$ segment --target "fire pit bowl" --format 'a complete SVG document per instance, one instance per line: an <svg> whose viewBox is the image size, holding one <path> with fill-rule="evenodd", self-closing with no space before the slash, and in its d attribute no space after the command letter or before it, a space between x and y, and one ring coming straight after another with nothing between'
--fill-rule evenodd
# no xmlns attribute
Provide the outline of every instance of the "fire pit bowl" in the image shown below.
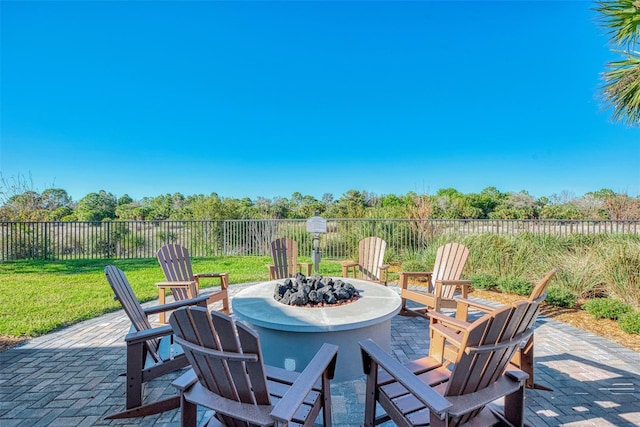
<svg viewBox="0 0 640 427"><path fill-rule="evenodd" d="M358 342L367 338L371 338L386 350L390 351L391 318L400 311L401 299L397 292L380 284L349 278L348 282L352 284L359 293L359 298L351 303L318 307L301 307L283 304L274 298L274 290L278 281L270 281L251 286L241 291L232 298L233 313L239 319L247 323L259 333L264 359L267 364L291 370L302 371L325 341L339 346L335 378L337 382L356 379L363 375L361 357ZM339 277L333 280L344 280Z"/></svg>

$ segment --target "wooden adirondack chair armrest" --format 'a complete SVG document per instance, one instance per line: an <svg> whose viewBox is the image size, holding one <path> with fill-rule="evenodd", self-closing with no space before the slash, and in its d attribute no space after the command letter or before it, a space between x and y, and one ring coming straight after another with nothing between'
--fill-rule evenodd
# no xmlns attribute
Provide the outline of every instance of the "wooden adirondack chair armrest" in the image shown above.
<svg viewBox="0 0 640 427"><path fill-rule="evenodd" d="M465 321L468 319L468 313L469 309L475 309L482 312L487 313L493 312L497 308L480 302L474 301L465 298L455 297L456 305L456 318Z"/></svg>
<svg viewBox="0 0 640 427"><path fill-rule="evenodd" d="M194 279L195 277L196 281L201 278L220 278L224 276L228 275L228 273L220 272L207 272L203 273L200 273L194 274Z"/></svg>
<svg viewBox="0 0 640 427"><path fill-rule="evenodd" d="M227 290L228 286L228 273L222 272L207 272L201 273L194 274L194 277L198 291L200 287L200 279L205 278L220 278L220 287L221 291Z"/></svg>
<svg viewBox="0 0 640 427"><path fill-rule="evenodd" d="M205 307L207 303L208 295L201 295L194 298L177 301L161 305L153 306L145 308L143 310L147 316L150 315L173 310L186 306L197 305Z"/></svg>
<svg viewBox="0 0 640 427"><path fill-rule="evenodd" d="M185 390L197 382L198 382L198 378L193 369L189 369L189 370L173 381L171 385L177 388L181 392Z"/></svg>
<svg viewBox="0 0 640 427"><path fill-rule="evenodd" d="M251 424L262 425L273 425L273 421L269 414L271 407L270 405L257 405L250 403L243 403L228 399L212 392L204 387L198 380L182 392L188 401L196 404L205 406L215 412L220 413ZM207 424L216 426L221 424L215 423Z"/></svg>
<svg viewBox="0 0 640 427"><path fill-rule="evenodd" d="M448 318L454 322L450 322L446 319L441 319L448 323L437 323L431 324L429 329L430 335L429 356L446 366L453 362L456 354L458 354L462 347L462 340L464 336L463 332L469 330L469 323L460 321L456 319ZM431 317L434 313L429 314Z"/></svg>
<svg viewBox="0 0 640 427"><path fill-rule="evenodd" d="M173 333L172 327L168 325L158 327L144 330L140 331L136 331L128 333L125 337L125 341L128 345L132 345L144 343L151 339L161 338L165 336L172 335Z"/></svg>
<svg viewBox="0 0 640 427"><path fill-rule="evenodd" d="M506 370L505 369L505 374L512 379L523 383L529 378L529 374L514 366L515 365L508 364Z"/></svg>
<svg viewBox="0 0 640 427"><path fill-rule="evenodd" d="M342 266L342 277L348 277L349 269L353 269L354 274L354 278L356 274L356 268L360 265L356 262L349 262L347 263L343 263Z"/></svg>
<svg viewBox="0 0 640 427"><path fill-rule="evenodd" d="M463 336L461 332L468 329L469 325L467 322L466 324L455 327L451 324L445 326L444 324L434 324L430 326L430 331L432 335L431 339L435 342L445 341L459 349L462 345L461 339Z"/></svg>
<svg viewBox="0 0 640 427"><path fill-rule="evenodd" d="M465 298L468 296L468 290L471 284L471 280L448 280L436 279L436 287L441 286L455 286L461 290L462 297Z"/></svg>
<svg viewBox="0 0 640 427"><path fill-rule="evenodd" d="M437 279L436 282L440 282L444 285L453 285L461 287L466 287L471 285L471 280L451 280Z"/></svg>
<svg viewBox="0 0 640 427"><path fill-rule="evenodd" d="M227 274L228 273L212 272L207 272L205 273L200 273L194 274L194 277L197 278L213 278L222 277L222 276Z"/></svg>
<svg viewBox="0 0 640 427"><path fill-rule="evenodd" d="M477 301L475 301L465 298L460 297L456 297L455 299L458 305L463 304L469 307L488 313L494 311L496 307Z"/></svg>
<svg viewBox="0 0 640 427"><path fill-rule="evenodd" d="M337 358L338 346L332 344L324 343L320 349L277 404L274 407L270 413L273 418L285 423L291 420L306 397L326 371L329 380L333 378ZM330 394L330 390L326 390L326 393Z"/></svg>
<svg viewBox="0 0 640 427"><path fill-rule="evenodd" d="M453 405L449 410L449 416L454 417L461 416L475 409L478 409L504 396L524 387L524 384L514 380L507 375L500 378L490 386L479 390L475 392L457 396L448 396L447 399ZM499 418L503 418L501 415Z"/></svg>
<svg viewBox="0 0 640 427"><path fill-rule="evenodd" d="M181 288L188 289L188 288L196 283L195 281L164 281L162 282L156 282L155 285L159 288Z"/></svg>
<svg viewBox="0 0 640 427"><path fill-rule="evenodd" d="M408 279L411 277L423 277L427 278L427 281L430 282L431 280L432 272L409 272L403 271L399 273L399 280L401 289L407 289L408 287Z"/></svg>
<svg viewBox="0 0 640 427"><path fill-rule="evenodd" d="M400 273L408 277L428 277L432 275L434 273L430 272L408 272L404 271Z"/></svg>
<svg viewBox="0 0 640 427"><path fill-rule="evenodd" d="M449 409L452 405L449 401L424 382L398 361L390 355L370 339L359 342L362 352L365 375L372 367L372 361L381 368L402 385L417 399L427 406L435 414L441 419L444 419Z"/></svg>
<svg viewBox="0 0 640 427"><path fill-rule="evenodd" d="M467 328L469 324L467 321L455 318L439 312L431 311L433 312L429 312L430 323L430 327L431 327L437 324L441 324L449 328L453 328L457 331L461 331Z"/></svg>

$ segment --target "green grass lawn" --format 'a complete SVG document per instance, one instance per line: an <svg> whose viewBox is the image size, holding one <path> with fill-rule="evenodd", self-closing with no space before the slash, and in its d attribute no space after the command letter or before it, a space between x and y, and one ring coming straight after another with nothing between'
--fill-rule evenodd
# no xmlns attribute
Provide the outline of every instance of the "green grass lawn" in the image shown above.
<svg viewBox="0 0 640 427"><path fill-rule="evenodd" d="M19 337L29 337L45 334L53 330L121 308L119 303L113 299L113 293L104 275L104 266L112 264L124 271L138 299L142 302L158 299L158 291L154 283L166 280L156 259L110 260L76 260L59 262L43 261L17 261L0 263L0 335ZM230 285L268 280L268 270L265 265L271 262L271 257L229 257L192 258L193 272L229 272ZM320 268L321 274L337 276L341 274L340 263L333 261L322 261ZM302 258L301 263L311 260Z"/></svg>

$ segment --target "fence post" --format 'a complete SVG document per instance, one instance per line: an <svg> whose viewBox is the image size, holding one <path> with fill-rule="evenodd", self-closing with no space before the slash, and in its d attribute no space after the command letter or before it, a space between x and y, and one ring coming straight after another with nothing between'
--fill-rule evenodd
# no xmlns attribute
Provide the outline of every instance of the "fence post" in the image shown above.
<svg viewBox="0 0 640 427"><path fill-rule="evenodd" d="M106 247L107 249L107 257L110 258L112 257L111 244L111 232L110 221L107 221L106 224L107 245Z"/></svg>
<svg viewBox="0 0 640 427"><path fill-rule="evenodd" d="M48 260L48 251L49 237L48 232L49 226L48 228L49 223L45 222L44 224L43 237L44 243L43 241L44 249L43 247L44 256L44 260Z"/></svg>
<svg viewBox="0 0 640 427"><path fill-rule="evenodd" d="M224 220L223 223L223 231L222 236L223 242L222 247L223 245L223 255L227 256L227 220Z"/></svg>

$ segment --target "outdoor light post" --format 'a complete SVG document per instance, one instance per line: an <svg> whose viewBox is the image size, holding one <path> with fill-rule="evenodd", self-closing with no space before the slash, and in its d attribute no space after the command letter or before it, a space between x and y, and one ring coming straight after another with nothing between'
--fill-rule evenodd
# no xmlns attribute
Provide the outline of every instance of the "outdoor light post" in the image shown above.
<svg viewBox="0 0 640 427"><path fill-rule="evenodd" d="M319 216L319 212L316 211L314 216L307 220L307 232L311 232L314 233L314 244L313 250L311 255L312 261L314 265L314 269L315 273L319 273L319 266L321 258L321 254L319 246L320 233L326 233L326 220Z"/></svg>

